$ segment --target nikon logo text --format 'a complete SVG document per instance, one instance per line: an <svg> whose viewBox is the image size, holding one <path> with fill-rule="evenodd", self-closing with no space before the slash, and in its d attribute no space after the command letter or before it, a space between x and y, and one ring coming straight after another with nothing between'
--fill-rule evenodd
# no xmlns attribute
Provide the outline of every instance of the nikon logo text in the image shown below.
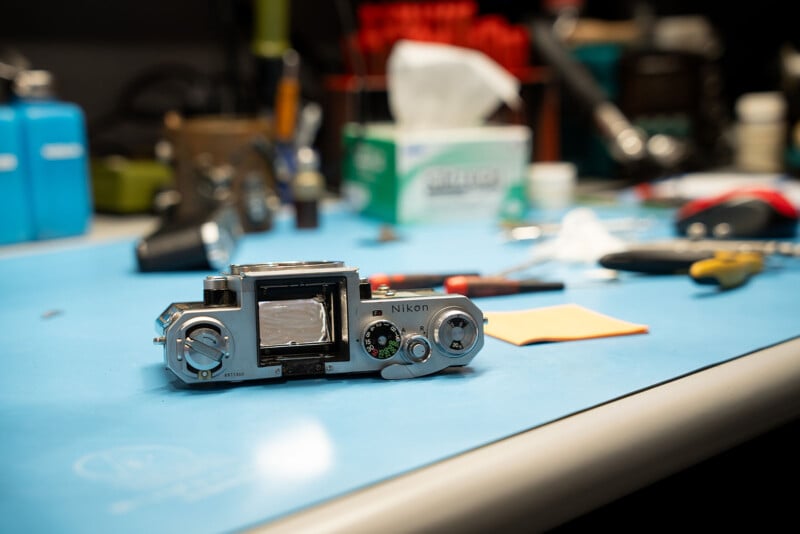
<svg viewBox="0 0 800 534"><path fill-rule="evenodd" d="M429 307L427 304L394 304L390 307L393 313L419 312L424 311L428 311Z"/></svg>

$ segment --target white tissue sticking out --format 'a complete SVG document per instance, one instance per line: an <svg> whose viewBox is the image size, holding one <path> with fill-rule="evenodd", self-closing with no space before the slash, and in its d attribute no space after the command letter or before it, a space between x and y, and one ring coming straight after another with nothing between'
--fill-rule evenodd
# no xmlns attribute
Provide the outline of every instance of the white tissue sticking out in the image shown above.
<svg viewBox="0 0 800 534"><path fill-rule="evenodd" d="M395 45L387 61L387 83L390 110L396 123L402 128L445 128L479 126L504 102L514 110L520 104L519 81L502 67L486 55L476 50L448 45L400 40Z"/></svg>
<svg viewBox="0 0 800 534"><path fill-rule="evenodd" d="M534 250L534 257L543 260L557 260L576 263L596 264L600 257L608 253L624 251L627 246L623 240L612 235L590 208L575 208L566 213L562 219L560 231L555 237L536 246Z"/></svg>

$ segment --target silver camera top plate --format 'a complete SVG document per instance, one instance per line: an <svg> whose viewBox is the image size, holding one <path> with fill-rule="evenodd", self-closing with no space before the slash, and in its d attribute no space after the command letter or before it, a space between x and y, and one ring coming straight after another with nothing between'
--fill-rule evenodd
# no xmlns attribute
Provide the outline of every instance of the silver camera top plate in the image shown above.
<svg viewBox="0 0 800 534"><path fill-rule="evenodd" d="M157 343L163 344L166 367L185 383L225 382L295 376L378 372L387 379L410 378L432 374L449 367L467 365L483 346L483 315L474 303L465 296L443 294L427 289L395 292L388 288L372 292L368 282L360 279L357 269L338 261L319 261L231 265L230 272L204 279L204 297L202 302L178 302L170 304L156 321Z"/></svg>

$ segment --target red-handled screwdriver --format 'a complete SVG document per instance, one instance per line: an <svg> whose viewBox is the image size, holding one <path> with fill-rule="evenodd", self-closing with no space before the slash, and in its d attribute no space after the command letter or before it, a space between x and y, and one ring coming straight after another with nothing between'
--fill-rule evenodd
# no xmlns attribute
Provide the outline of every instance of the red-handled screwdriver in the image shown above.
<svg viewBox="0 0 800 534"><path fill-rule="evenodd" d="M447 279L444 284L446 293L454 293L464 295L468 297L486 297L531 292L563 290L565 285L561 282L544 282L536 279L514 280L497 276L455 276Z"/></svg>
<svg viewBox="0 0 800 534"><path fill-rule="evenodd" d="M448 278L459 276L477 276L479 273L458 273L442 274L427 273L423 274L376 274L369 277L369 281L373 290L377 289L381 286L387 286L393 289L417 289L437 287L442 286Z"/></svg>

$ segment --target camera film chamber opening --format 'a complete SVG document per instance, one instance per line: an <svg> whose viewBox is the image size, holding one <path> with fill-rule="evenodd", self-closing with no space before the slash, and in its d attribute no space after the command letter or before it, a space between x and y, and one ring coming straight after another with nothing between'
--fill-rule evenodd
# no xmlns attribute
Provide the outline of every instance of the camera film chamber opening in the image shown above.
<svg viewBox="0 0 800 534"><path fill-rule="evenodd" d="M327 309L322 294L311 298L271 301L262 301L258 302L260 347L271 347L316 343L326 343L331 341L330 322L330 315Z"/></svg>
<svg viewBox="0 0 800 534"><path fill-rule="evenodd" d="M331 361L349 361L349 353L347 349L347 294L345 277L340 278L273 280L259 284L256 291L257 297L259 349L259 366L284 365L301 366L296 372L310 372L304 368L309 365L314 372L320 364Z"/></svg>

